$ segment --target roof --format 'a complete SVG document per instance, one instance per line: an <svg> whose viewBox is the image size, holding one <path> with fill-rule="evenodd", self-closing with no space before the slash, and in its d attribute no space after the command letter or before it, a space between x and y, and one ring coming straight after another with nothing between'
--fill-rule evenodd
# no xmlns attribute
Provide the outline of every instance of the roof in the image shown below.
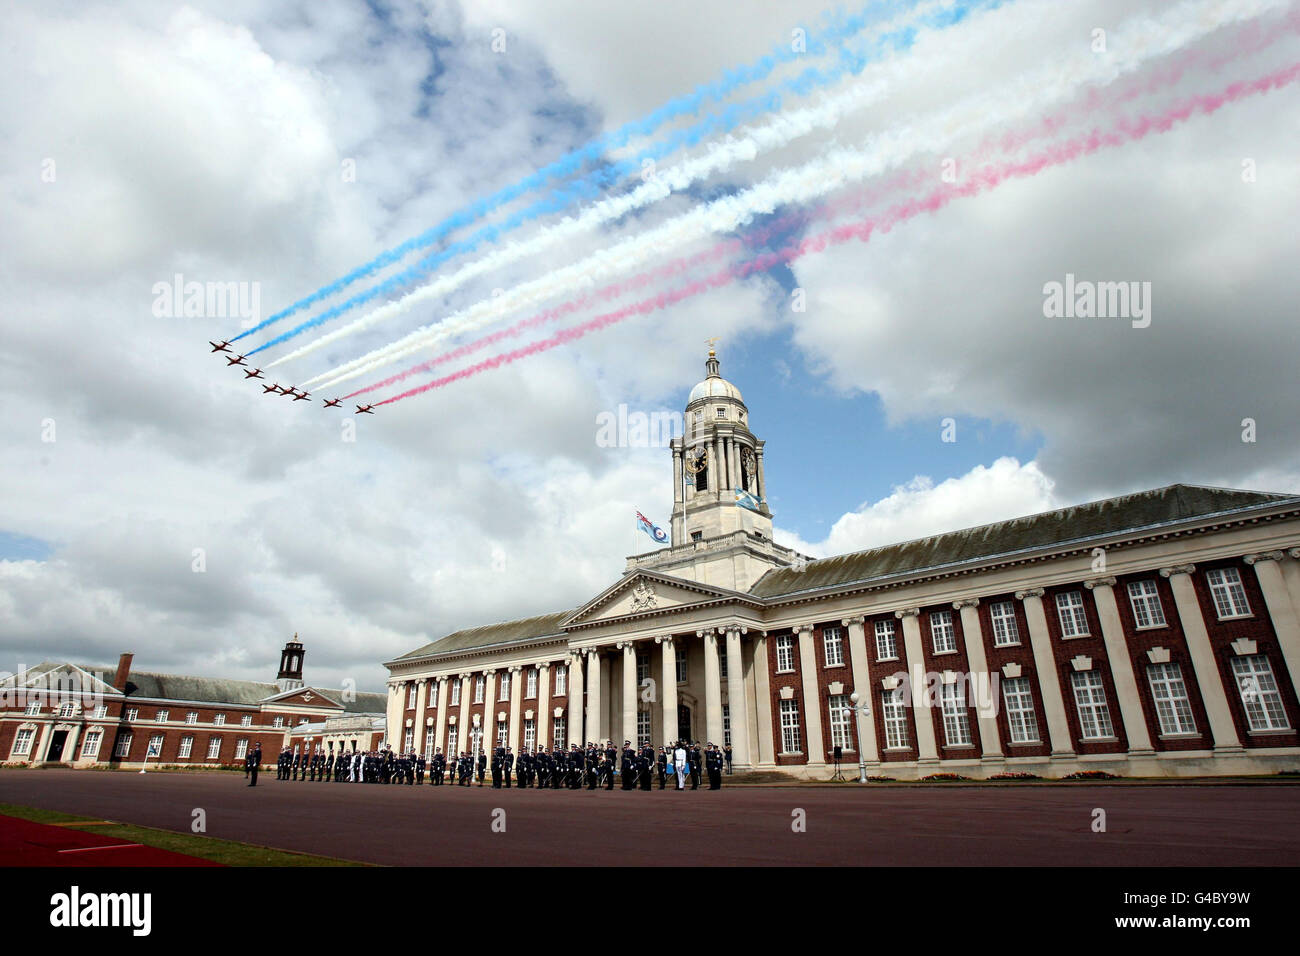
<svg viewBox="0 0 1300 956"><path fill-rule="evenodd" d="M401 661L466 649L517 643L548 637L560 637L565 635L560 623L574 614L574 609L457 631L438 640L425 645L396 659Z"/></svg>
<svg viewBox="0 0 1300 956"><path fill-rule="evenodd" d="M74 694L87 693L109 696L119 695L120 691L103 678L104 670L80 667L69 663L47 660L0 679L0 687L26 688Z"/></svg>
<svg viewBox="0 0 1300 956"><path fill-rule="evenodd" d="M278 684L269 682L176 675L132 670L128 676L128 697L221 704L256 707L267 698L282 694ZM347 695L355 699L346 699L342 689L314 688L343 708L343 712L356 714L385 712L387 695L379 693L357 693Z"/></svg>
<svg viewBox="0 0 1300 956"><path fill-rule="evenodd" d="M1146 528L1291 500L1300 504L1300 496L1177 484L1159 489L1097 501L1058 510L810 562L801 569L786 568L767 571L749 592L758 597L771 598L805 591L845 585L983 559L1006 554Z"/></svg>
<svg viewBox="0 0 1300 956"><path fill-rule="evenodd" d="M687 403L688 405L698 400L706 398L729 398L744 403L739 389L732 383L718 376L710 376L693 387L689 395Z"/></svg>

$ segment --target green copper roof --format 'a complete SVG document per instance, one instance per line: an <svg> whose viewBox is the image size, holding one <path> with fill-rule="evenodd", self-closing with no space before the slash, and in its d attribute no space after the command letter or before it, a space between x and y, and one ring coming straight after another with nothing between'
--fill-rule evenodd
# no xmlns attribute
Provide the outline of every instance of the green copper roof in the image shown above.
<svg viewBox="0 0 1300 956"><path fill-rule="evenodd" d="M573 609L528 618L460 630L421 647L396 659L405 660L473 648L521 642L546 637L564 635L559 623L573 614Z"/></svg>

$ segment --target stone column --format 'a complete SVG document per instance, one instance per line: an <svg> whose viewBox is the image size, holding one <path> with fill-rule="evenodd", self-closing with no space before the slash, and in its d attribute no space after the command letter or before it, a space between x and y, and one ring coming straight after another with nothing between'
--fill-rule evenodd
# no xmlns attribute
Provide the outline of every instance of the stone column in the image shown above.
<svg viewBox="0 0 1300 956"><path fill-rule="evenodd" d="M438 677L438 705L436 722L435 747L440 748L446 748L446 738L447 716L449 700L448 695L448 676Z"/></svg>
<svg viewBox="0 0 1300 956"><path fill-rule="evenodd" d="M386 711L385 740L390 745L400 746L405 703L404 694L404 682L388 683L388 698Z"/></svg>
<svg viewBox="0 0 1300 956"><path fill-rule="evenodd" d="M1282 563L1284 556L1282 550L1245 555L1244 561L1254 568L1278 641L1293 686L1300 690L1300 609L1294 604L1283 574Z"/></svg>
<svg viewBox="0 0 1300 956"><path fill-rule="evenodd" d="M919 624L919 608L914 607L896 611L895 618L901 620L906 655L909 667L912 698L911 702L917 731L918 764L930 764L938 762L933 709L927 695L927 685L921 634Z"/></svg>
<svg viewBox="0 0 1300 956"><path fill-rule="evenodd" d="M1000 705L988 667L981 622L978 610L979 598L953 602L953 608L960 613L967 657L971 673L978 676L972 686L976 688L976 698L986 689L994 696L992 700L977 700L973 702L976 709L982 755L982 761L988 763L1003 763L1003 757L996 715Z"/></svg>
<svg viewBox="0 0 1300 956"><path fill-rule="evenodd" d="M683 485L684 481L683 464L683 452L679 439L673 443L672 449L674 484L674 504L680 506L683 500Z"/></svg>
<svg viewBox="0 0 1300 956"><path fill-rule="evenodd" d="M1225 753L1240 753L1243 749L1231 712L1226 691L1191 577L1196 565L1189 564L1159 569L1159 574L1170 581L1177 610L1209 722L1215 751Z"/></svg>
<svg viewBox="0 0 1300 956"><path fill-rule="evenodd" d="M665 635L654 638L662 649L663 664L659 698L661 703L662 722L664 742L670 744L678 739L678 705L676 671L676 659L673 635Z"/></svg>
<svg viewBox="0 0 1300 956"><path fill-rule="evenodd" d="M826 761L826 750L822 727L821 699L817 679L817 666L812 634L813 626L808 624L794 628L798 635L800 670L804 703L804 716L808 739L806 747L808 765L823 765Z"/></svg>
<svg viewBox="0 0 1300 956"><path fill-rule="evenodd" d="M748 768L752 765L749 750L748 719L746 702L741 636L747 632L747 628L735 624L725 627L726 649L728 668L728 705L731 728L731 740L733 763L736 767ZM719 747L723 746L723 740L715 741Z"/></svg>
<svg viewBox="0 0 1300 956"><path fill-rule="evenodd" d="M508 744L518 751L522 744L520 721L522 694L521 684L523 680L521 666L517 665L509 667L510 681L509 715L508 732Z"/></svg>
<svg viewBox="0 0 1300 956"><path fill-rule="evenodd" d="M771 766L775 764L774 733L771 709L771 692L768 667L767 634L763 633L754 639L754 656L756 715L759 765Z"/></svg>
<svg viewBox="0 0 1300 956"><path fill-rule="evenodd" d="M416 753L424 753L426 732L425 725L425 713L427 704L428 684L428 678L419 678L417 682L417 691L415 717L414 722L413 747Z"/></svg>
<svg viewBox="0 0 1300 956"><path fill-rule="evenodd" d="M851 669L853 677L853 690L859 695L858 706L867 706L861 722L854 721L854 728L862 727L865 738L857 743L869 768L879 764L879 756L874 717L874 696L872 692L868 653L865 635L865 616L856 616L842 620L842 625L848 628Z"/></svg>
<svg viewBox="0 0 1300 956"><path fill-rule="evenodd" d="M703 638L705 665L705 742L711 741L720 745L723 735L720 664L716 630L712 628L697 630L697 636Z"/></svg>
<svg viewBox="0 0 1300 956"><path fill-rule="evenodd" d="M469 751L472 747L471 727L469 717L469 711L472 694L471 681L472 675L468 671L459 675L461 683L460 702L460 710L457 723L457 734L458 740L457 751Z"/></svg>
<svg viewBox="0 0 1300 956"><path fill-rule="evenodd" d="M483 718L483 739L482 746L483 752L490 754L496 745L496 716L495 669L488 669L484 671L485 677Z"/></svg>
<svg viewBox="0 0 1300 956"><path fill-rule="evenodd" d="M585 705L583 689L583 652L577 651L569 655L569 688L567 721L568 743L582 746L585 741L583 734Z"/></svg>
<svg viewBox="0 0 1300 956"><path fill-rule="evenodd" d="M631 741L634 747L637 743L636 732L637 710L636 677L636 655L634 642L622 641L615 646L622 651L622 733L625 740ZM620 745L616 739L615 746Z"/></svg>
<svg viewBox="0 0 1300 956"><path fill-rule="evenodd" d="M756 455L756 477L758 493L758 497L760 501L765 501L765 484L763 460L763 450L764 442L757 442Z"/></svg>
<svg viewBox="0 0 1300 956"><path fill-rule="evenodd" d="M550 731L552 720L550 704L550 662L544 662L538 665L538 708L536 722L536 748L549 747Z"/></svg>
<svg viewBox="0 0 1300 956"><path fill-rule="evenodd" d="M594 741L602 738L604 722L604 714L602 702L602 688L601 655L599 649L593 648L587 651L587 697L586 738Z"/></svg>
<svg viewBox="0 0 1300 956"><path fill-rule="evenodd" d="M1059 673L1052 650L1042 598L1046 592L1041 587L1016 592L1015 597L1024 603L1031 648L1048 726L1051 756L1062 758L1071 756L1074 752L1071 740Z"/></svg>
<svg viewBox="0 0 1300 956"><path fill-rule="evenodd" d="M726 466L721 437L715 432L712 443L713 453L713 482L711 490L717 500L721 500L721 489L725 486L726 478Z"/></svg>
<svg viewBox="0 0 1300 956"><path fill-rule="evenodd" d="M727 438L728 448L729 478L727 489L734 496L734 489L741 486L741 481L738 445L734 437ZM733 744L733 763L734 759L734 742Z"/></svg>
<svg viewBox="0 0 1300 956"><path fill-rule="evenodd" d="M1147 723L1143 712L1137 681L1118 609L1114 588L1118 580L1114 577L1103 577L1083 582L1085 587L1093 592L1119 706L1131 756L1149 756L1154 753Z"/></svg>

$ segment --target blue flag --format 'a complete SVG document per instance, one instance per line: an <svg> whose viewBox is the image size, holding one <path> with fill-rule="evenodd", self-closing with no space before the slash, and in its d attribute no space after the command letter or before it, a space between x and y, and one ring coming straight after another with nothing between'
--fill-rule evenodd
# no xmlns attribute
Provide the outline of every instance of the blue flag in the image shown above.
<svg viewBox="0 0 1300 956"><path fill-rule="evenodd" d="M668 534L639 512L636 512L637 524L637 528L645 532L657 543L662 544L668 542Z"/></svg>
<svg viewBox="0 0 1300 956"><path fill-rule="evenodd" d="M756 513L762 513L761 505L758 499L748 492L738 488L735 491L736 504L741 507Z"/></svg>

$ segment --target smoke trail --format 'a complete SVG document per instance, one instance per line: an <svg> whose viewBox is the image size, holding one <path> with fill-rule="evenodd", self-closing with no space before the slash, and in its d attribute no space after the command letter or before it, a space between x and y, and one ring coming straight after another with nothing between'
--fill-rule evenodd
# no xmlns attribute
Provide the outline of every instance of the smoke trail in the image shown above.
<svg viewBox="0 0 1300 956"><path fill-rule="evenodd" d="M883 232L920 215L938 211L956 199L980 195L1011 179L1030 178L1041 172L1105 149L1141 140L1154 133L1163 133L1194 115L1210 115L1222 107L1252 95L1280 89L1300 79L1300 61L1254 81L1234 83L1218 94L1194 97L1163 113L1118 122L1115 132L1103 133L1096 131L1049 148L1024 161L982 168L962 185L937 189L922 199L899 204L880 216L838 227L692 283L565 329L550 337L499 355L374 404L391 404L571 342L636 315L647 314L713 288L718 288L744 277L851 240L868 241L875 232Z"/></svg>
<svg viewBox="0 0 1300 956"><path fill-rule="evenodd" d="M733 231L761 213L768 213L783 205L807 202L887 170L913 154L936 149L968 133L999 125L1045 103L1065 98L1074 88L1089 83L1105 83L1135 70L1148 59L1163 56L1230 23L1247 20L1284 5L1287 0L1186 0L1157 18L1129 21L1111 43L1112 52L1104 58L1086 52L1076 55L1065 68L1054 66L1026 76L996 94L975 96L923 124L900 127L877 136L863 148L838 150L826 157L777 174L742 192L720 199L599 252L582 261L517 286L499 296L478 303L435 324L425 326L384 347L308 380L308 384L329 386L364 374L452 335L479 328L516 309L590 283L602 275L631 269L672 248L714 233ZM404 313L425 299L420 289L374 311L382 318Z"/></svg>
<svg viewBox="0 0 1300 956"><path fill-rule="evenodd" d="M600 301L607 301L743 250L766 243L773 236L799 225L839 217L872 206L881 198L914 188L933 178L933 169L919 167L892 177L872 188L823 204L813 210L790 212L746 233L739 238L726 239L700 254L682 257L621 282L611 283L595 293L585 294L477 339L343 396L348 399L381 389L432 369L581 310ZM1262 51L1287 34L1300 33L1300 9L1289 14L1284 30L1266 29L1254 21L1241 28L1226 51L1189 50L1175 56L1168 64L1147 74L1129 77L1103 92L1090 88L1084 96L1064 110L1037 120L1025 129L989 136L978 148L958 162L958 169L981 164L995 148L1008 155L1036 140L1055 136L1076 115L1092 115L1102 109L1112 110L1135 99L1178 83L1189 70L1216 72L1237 59Z"/></svg>
<svg viewBox="0 0 1300 956"><path fill-rule="evenodd" d="M886 33L876 41L868 52L853 55L843 50L840 63L828 72L811 67L761 96L741 104L730 106L719 114L674 134L631 158L616 161L514 213L503 222L482 227L464 239L458 241L245 353L252 355L292 339L351 310L421 278L453 258L475 251L486 242L494 242L523 224L571 206L576 200L601 196L602 188L642 169L644 161L661 159L685 146L694 146L708 136L730 132L743 121L780 109L783 93L794 92L803 95L834 85L847 75L854 76L892 49L897 52L909 50L916 40L918 27L932 27L940 30L963 23L971 11L980 7L997 8L1007 0L955 0L958 4L921 17L912 25ZM640 194L630 205L623 199L605 200L613 209L607 217L596 217L573 231L583 231L668 195L655 182L634 191ZM299 357L366 326L364 320L337 331L277 361ZM691 179L710 174L708 163L700 173L694 174L675 189L686 188ZM498 265L533 253L525 252L493 261ZM490 263L474 275L493 267ZM752 159L741 152L735 157Z"/></svg>
<svg viewBox="0 0 1300 956"><path fill-rule="evenodd" d="M610 150L620 148L636 137L649 136L667 122L696 114L709 102L722 102L738 90L767 78L777 67L807 55L823 56L831 45L853 38L878 18L916 5L921 0L873 0L853 15L818 31L807 31L804 52L796 52L792 43L778 43L767 55L747 65L723 71L720 79L698 85L691 93L675 97L648 114L597 138L520 180L461 209L423 233L404 242L278 312L231 341L241 339L330 296L398 260L414 249L425 248L457 229L471 224L502 206L552 181L569 177Z"/></svg>

